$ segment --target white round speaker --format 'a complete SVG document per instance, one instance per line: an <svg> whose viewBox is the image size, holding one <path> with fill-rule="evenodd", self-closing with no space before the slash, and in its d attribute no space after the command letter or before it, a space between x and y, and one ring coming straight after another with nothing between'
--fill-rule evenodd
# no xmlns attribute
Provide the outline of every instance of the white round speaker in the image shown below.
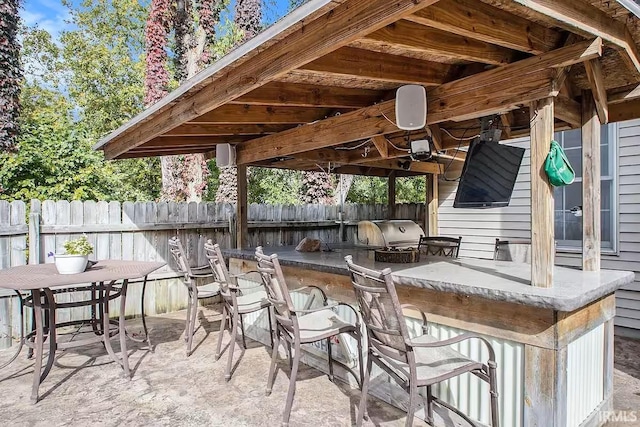
<svg viewBox="0 0 640 427"><path fill-rule="evenodd" d="M427 104L426 91L424 87L419 85L404 85L397 90L396 97L395 111L396 115L396 124L398 128L405 130L417 130L426 127Z"/></svg>

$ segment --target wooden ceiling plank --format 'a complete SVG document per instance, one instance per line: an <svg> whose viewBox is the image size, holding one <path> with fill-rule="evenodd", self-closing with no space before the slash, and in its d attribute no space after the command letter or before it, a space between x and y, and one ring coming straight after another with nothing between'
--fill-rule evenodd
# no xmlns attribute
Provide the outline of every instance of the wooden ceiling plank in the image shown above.
<svg viewBox="0 0 640 427"><path fill-rule="evenodd" d="M502 125L502 139L511 139L511 130L512 124L514 121L513 113L512 112L508 112L500 115L500 117Z"/></svg>
<svg viewBox="0 0 640 427"><path fill-rule="evenodd" d="M587 75L590 85L599 119L602 124L608 123L609 119L609 114L606 87L605 88L601 62L596 59L584 62Z"/></svg>
<svg viewBox="0 0 640 427"><path fill-rule="evenodd" d="M405 20L401 20L368 35L363 39L367 41L398 46L402 48L435 55L448 57L454 59L496 65L502 65L512 62L515 58L515 52L509 49L426 26Z"/></svg>
<svg viewBox="0 0 640 427"><path fill-rule="evenodd" d="M415 12L436 2L438 0L398 0L391 2L387 0L346 0L328 13L312 20L284 38L254 55L251 60L229 71L214 82L187 98L175 103L162 112L151 117L143 123L114 136L104 148L105 156L112 159L126 151L216 108L265 84L288 72L314 60L393 22L404 16Z"/></svg>
<svg viewBox="0 0 640 427"><path fill-rule="evenodd" d="M561 23L569 30L577 30L597 36L615 45L624 52L623 57L629 66L636 74L640 72L640 57L635 43L628 29L624 23L611 18L606 13L591 5L582 4L577 8L575 0L514 0L515 2L548 16Z"/></svg>
<svg viewBox="0 0 640 427"><path fill-rule="evenodd" d="M540 54L555 49L559 44L562 35L558 32L501 9L473 0L449 0L441 1L430 7L417 12L405 18L410 21L473 39L532 54Z"/></svg>
<svg viewBox="0 0 640 427"><path fill-rule="evenodd" d="M343 76L349 76L357 78L399 83L418 84L426 86L435 86L443 83L451 69L451 65L376 52L350 47L344 47L301 67L302 70L316 72L322 74L337 74Z"/></svg>
<svg viewBox="0 0 640 427"><path fill-rule="evenodd" d="M231 104L264 105L278 105L283 106L306 107L349 108L361 108L372 104L381 99L379 91L362 89L334 87L305 84L296 84L280 82L271 82L244 95L231 102Z"/></svg>
<svg viewBox="0 0 640 427"><path fill-rule="evenodd" d="M226 105L192 119L189 123L215 124L296 124L307 123L322 119L337 112L345 112L350 110L337 110L325 108L276 106L250 105Z"/></svg>
<svg viewBox="0 0 640 427"><path fill-rule="evenodd" d="M428 134L431 136L434 147L436 151L440 151L442 150L443 142L442 144L443 140L442 132L439 125L437 124L433 124L427 127L428 131Z"/></svg>
<svg viewBox="0 0 640 427"><path fill-rule="evenodd" d="M277 133L289 129L293 125L279 124L208 124L192 123L190 122L179 126L166 133L167 136L213 136L226 135L230 136L237 135L253 135L257 136L261 135Z"/></svg>
<svg viewBox="0 0 640 427"><path fill-rule="evenodd" d="M381 135L377 135L371 138L377 150L382 158L387 159L389 156L389 145L386 138Z"/></svg>
<svg viewBox="0 0 640 427"><path fill-rule="evenodd" d="M439 86L428 93L427 124L433 124L451 120L457 121L506 111L529 101L557 95L552 88L553 67L560 67L596 58L602 53L602 41L598 39L562 48L545 54ZM393 122L395 118L395 99L369 107L272 135L256 139L238 146L237 158L238 164L248 164L262 160L365 139L399 131Z"/></svg>

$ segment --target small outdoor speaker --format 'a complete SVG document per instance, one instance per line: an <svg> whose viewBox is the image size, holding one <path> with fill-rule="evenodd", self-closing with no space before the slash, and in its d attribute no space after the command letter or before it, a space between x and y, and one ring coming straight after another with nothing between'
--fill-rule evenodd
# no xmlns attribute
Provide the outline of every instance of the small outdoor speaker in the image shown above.
<svg viewBox="0 0 640 427"><path fill-rule="evenodd" d="M426 124L427 106L426 91L424 87L419 85L404 85L397 90L395 111L396 115L396 124L398 128L405 130L416 130L424 128Z"/></svg>
<svg viewBox="0 0 640 427"><path fill-rule="evenodd" d="M217 144L216 149L216 166L220 168L232 166L236 166L236 154L235 147L230 144L226 143L224 144Z"/></svg>

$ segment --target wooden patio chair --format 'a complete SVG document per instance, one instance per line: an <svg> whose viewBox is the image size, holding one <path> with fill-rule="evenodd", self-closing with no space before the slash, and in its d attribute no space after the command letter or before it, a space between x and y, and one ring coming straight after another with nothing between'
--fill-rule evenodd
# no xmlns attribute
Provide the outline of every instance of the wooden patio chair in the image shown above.
<svg viewBox="0 0 640 427"><path fill-rule="evenodd" d="M262 283L258 282L257 286L239 286L238 279L249 274L231 275L228 270L218 243L214 245L210 239L205 245L205 252L215 280L219 285L223 304L223 308L215 359L219 360L221 353L223 340L228 318L229 322L231 339L229 346L228 362L225 373L225 380L229 381L231 377L234 350L238 334L238 326L241 330L243 347L246 351L246 345L243 316L263 309L267 309L271 342L273 348L273 334L272 330L271 305L268 299Z"/></svg>
<svg viewBox="0 0 640 427"><path fill-rule="evenodd" d="M301 354L301 345L326 340L329 372L329 379L333 382L333 363L340 365L354 376L360 387L363 367L363 360L359 321L354 324L343 319L332 309L342 305L350 308L359 320L358 312L352 306L342 303L327 305L326 296L322 293L324 299L322 307L311 309L298 309L294 307L276 254L268 256L263 253L262 247L257 247L255 252L258 265L258 270L267 289L268 298L273 306L276 326L275 340L267 384L266 395L270 395L276 374L276 362L278 354L278 349L281 339L285 341L289 350L291 372L282 425L288 426L293 401L295 393L296 380ZM332 357L331 338L342 334L347 334L355 338L357 342L360 372L359 376L350 368ZM293 360L291 363L291 350L293 346Z"/></svg>
<svg viewBox="0 0 640 427"><path fill-rule="evenodd" d="M198 300L214 297L220 294L220 289L219 284L214 281L201 286L196 286L196 279L201 278L214 277L209 265L197 267L191 267L183 247L179 238L176 236L169 239L169 248L178 270L183 276L183 282L187 288L188 292L188 296L187 315L185 331L185 340L187 345L186 354L189 357L192 351L193 336L195 332L195 327L198 304Z"/></svg>
<svg viewBox="0 0 640 427"><path fill-rule="evenodd" d="M440 236L427 237L421 235L418 245L419 252L428 255L440 256L445 257L458 258L461 241L461 237L456 238Z"/></svg>
<svg viewBox="0 0 640 427"><path fill-rule="evenodd" d="M503 261L510 261L531 264L531 240L527 239L516 239L502 240L496 238L494 249L494 260Z"/></svg>
<svg viewBox="0 0 640 427"><path fill-rule="evenodd" d="M426 398L425 405L428 424L433 424L433 413L432 402L434 401L458 414L471 424L476 425L468 417L447 403L433 396L431 389L432 385L468 372L473 374L489 384L490 390L492 427L499 427L499 421L495 353L489 342L481 336L466 333L450 339L440 341L428 334L427 316L414 306L400 304L389 268L379 271L368 269L354 264L351 256L345 257L358 304L368 336L366 373L363 378L362 391L356 425L361 426L364 417L367 417L367 395L373 361L402 387L409 392L409 404L405 426L411 426L415 412L418 408L418 387L426 387ZM470 339L478 339L486 344L489 354L487 365L470 359L448 346ZM422 313L422 335L414 338L409 335L403 314L403 308L410 308Z"/></svg>

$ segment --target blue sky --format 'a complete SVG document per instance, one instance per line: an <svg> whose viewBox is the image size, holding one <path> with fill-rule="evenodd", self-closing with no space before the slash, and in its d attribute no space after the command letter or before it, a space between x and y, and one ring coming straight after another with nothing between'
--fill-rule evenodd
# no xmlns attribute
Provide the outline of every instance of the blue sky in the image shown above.
<svg viewBox="0 0 640 427"><path fill-rule="evenodd" d="M25 0L21 12L21 16L24 24L31 27L37 24L41 28L47 30L56 40L59 33L70 26L67 22L70 16L68 9L63 5L61 0ZM289 0L266 0L264 10L264 20L270 23L285 14L289 5ZM232 0L230 7L232 11L234 0ZM73 0L74 4L79 1Z"/></svg>
<svg viewBox="0 0 640 427"><path fill-rule="evenodd" d="M70 15L68 9L62 4L61 0L25 0L20 14L24 25L31 26L37 25L41 28L46 30L56 38L60 31L69 25L65 22L69 19Z"/></svg>

